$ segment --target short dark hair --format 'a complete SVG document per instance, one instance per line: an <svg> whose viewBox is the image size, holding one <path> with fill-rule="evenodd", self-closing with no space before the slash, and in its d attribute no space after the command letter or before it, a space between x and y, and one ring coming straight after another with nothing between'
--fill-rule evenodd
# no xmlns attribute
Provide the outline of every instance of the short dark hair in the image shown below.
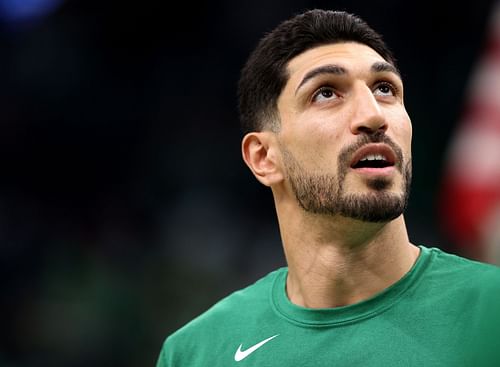
<svg viewBox="0 0 500 367"><path fill-rule="evenodd" d="M279 127L279 118L277 112L277 101L289 77L287 67L289 61L296 56L307 50L318 46L343 42L356 42L367 45L378 53L389 63L397 67L395 58L380 34L375 31L363 20L357 16L343 11L337 11L314 9L302 13L282 22L273 30L264 36L250 55L241 72L238 88L239 109L241 125L244 133L269 129L277 131Z"/></svg>

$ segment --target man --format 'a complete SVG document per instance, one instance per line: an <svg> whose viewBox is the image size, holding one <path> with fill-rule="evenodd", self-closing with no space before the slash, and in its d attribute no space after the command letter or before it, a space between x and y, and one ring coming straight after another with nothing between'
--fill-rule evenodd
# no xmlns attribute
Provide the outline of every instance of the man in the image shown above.
<svg viewBox="0 0 500 367"><path fill-rule="evenodd" d="M343 12L312 10L287 20L263 38L243 68L239 86L241 120L246 134L242 142L243 159L258 180L272 189L287 264L286 268L276 270L254 284L229 296L167 338L158 361L158 367L203 366L470 366L500 365L499 355L494 355L500 336L500 269L447 254L435 248L416 246L409 241L402 213L407 203L411 178L411 123L403 103L403 84L393 56L378 34L356 16Z"/></svg>

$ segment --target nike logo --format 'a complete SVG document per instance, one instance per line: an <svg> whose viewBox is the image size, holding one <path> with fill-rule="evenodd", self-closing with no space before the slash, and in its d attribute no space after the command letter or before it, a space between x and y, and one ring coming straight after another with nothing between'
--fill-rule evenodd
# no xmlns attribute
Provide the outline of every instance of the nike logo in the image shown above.
<svg viewBox="0 0 500 367"><path fill-rule="evenodd" d="M250 355L252 353L261 347L265 344L279 335L279 334L272 336L262 341L243 351L241 350L242 346L242 344L239 346L234 356L234 360L238 362L244 359Z"/></svg>

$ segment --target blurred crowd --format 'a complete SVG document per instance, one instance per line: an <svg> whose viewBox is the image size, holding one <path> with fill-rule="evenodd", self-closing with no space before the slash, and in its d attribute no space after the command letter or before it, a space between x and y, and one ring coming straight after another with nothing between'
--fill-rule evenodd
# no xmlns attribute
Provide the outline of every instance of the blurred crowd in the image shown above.
<svg viewBox="0 0 500 367"><path fill-rule="evenodd" d="M241 160L236 91L239 69L259 37L293 12L314 7L336 8L358 13L383 34L397 56L406 87L406 104L414 125L414 185L406 219L412 241L458 253L466 252L443 226L438 208L448 148L461 118L469 79L483 50L494 2L478 1L473 8L451 4L404 4L393 0L381 3L338 1L260 1L244 3L225 1L195 5L147 1L123 2L86 0L0 0L0 170L0 266L2 290L0 298L0 367L154 366L164 337L224 295L251 282L284 263L271 194L255 181ZM443 22L451 10L455 19Z"/></svg>

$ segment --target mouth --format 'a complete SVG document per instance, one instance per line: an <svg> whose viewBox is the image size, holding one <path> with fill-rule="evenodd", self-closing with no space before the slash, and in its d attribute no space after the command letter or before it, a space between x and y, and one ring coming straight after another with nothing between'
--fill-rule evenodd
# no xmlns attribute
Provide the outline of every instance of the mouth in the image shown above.
<svg viewBox="0 0 500 367"><path fill-rule="evenodd" d="M396 164L396 155L392 149L388 145L381 143L374 144L368 144L356 151L350 165L351 168L357 170L367 169L371 171L374 170L387 171L383 169L390 167L394 167Z"/></svg>

